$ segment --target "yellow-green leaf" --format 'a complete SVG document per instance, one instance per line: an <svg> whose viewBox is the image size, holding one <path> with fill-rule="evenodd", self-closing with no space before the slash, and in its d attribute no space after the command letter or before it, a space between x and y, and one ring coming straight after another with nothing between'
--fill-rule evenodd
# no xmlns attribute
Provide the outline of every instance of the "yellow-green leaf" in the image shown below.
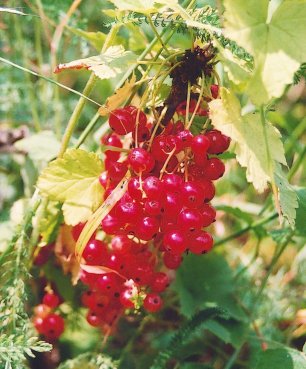
<svg viewBox="0 0 306 369"><path fill-rule="evenodd" d="M70 31L88 41L96 50L100 52L105 41L107 35L101 32L91 32L85 31L81 29L70 27L66 26Z"/></svg>
<svg viewBox="0 0 306 369"><path fill-rule="evenodd" d="M139 0L108 0L115 5L117 9L124 11L131 11L146 14L148 14L156 12L165 6L174 7L178 6L178 1L176 0L145 0L147 1Z"/></svg>
<svg viewBox="0 0 306 369"><path fill-rule="evenodd" d="M84 68L89 70L93 72L98 78L103 79L107 79L116 77L120 78L119 77L124 74L129 65L129 64L133 64L136 60L136 55L129 51L125 51L123 47L118 45L109 47L105 52L99 55L77 60L71 62L58 65L55 71L57 73L67 69L80 69Z"/></svg>
<svg viewBox="0 0 306 369"><path fill-rule="evenodd" d="M81 221L85 221L102 203L102 199L103 191L98 178L103 169L102 163L98 156L94 153L89 153L80 149L68 149L63 157L53 161L44 169L39 178L37 185L43 195L45 195L51 200L58 201L63 203L63 211L66 224L74 225Z"/></svg>
<svg viewBox="0 0 306 369"><path fill-rule="evenodd" d="M306 0L285 0L281 2L279 6L275 8L269 7L270 2L267 0L252 0L248 1L240 0L225 0L224 27L225 36L231 38L253 55L255 68L253 74L248 83L248 92L253 102L259 105L269 102L273 98L281 96L286 85L292 83L294 74L299 68L300 64L306 60L306 45L305 41L306 25Z"/></svg>
<svg viewBox="0 0 306 369"><path fill-rule="evenodd" d="M136 80L136 78L134 74L131 79L126 81L124 85L122 87L115 91L114 95L111 96L107 98L106 102L103 106L99 108L99 113L101 116L105 116L109 114L110 112L111 111L119 107L130 95L135 84Z"/></svg>
<svg viewBox="0 0 306 369"><path fill-rule="evenodd" d="M241 166L246 168L246 172L247 180L253 183L254 187L260 192L265 190L269 182L273 181L273 174L275 166L275 161L286 165L283 145L278 130L268 123L267 123L264 131L264 128L261 123L259 114L257 113L241 116L241 107L238 99L225 88L221 88L220 94L221 98L216 99L209 103L210 113L210 117L214 126L232 139L235 144L234 148L237 156L237 159ZM267 136L268 149L265 141L265 131Z"/></svg>

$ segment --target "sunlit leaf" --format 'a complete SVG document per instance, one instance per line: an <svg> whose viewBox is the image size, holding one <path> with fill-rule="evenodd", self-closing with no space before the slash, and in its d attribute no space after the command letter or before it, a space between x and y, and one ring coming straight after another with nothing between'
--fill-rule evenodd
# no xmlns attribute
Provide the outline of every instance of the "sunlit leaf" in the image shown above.
<svg viewBox="0 0 306 369"><path fill-rule="evenodd" d="M246 172L247 180L253 183L254 187L260 192L266 189L269 182L274 181L273 174L275 166L275 161L286 165L283 145L280 138L280 133L271 125L267 122L265 131L261 123L259 114L257 113L241 116L241 107L237 98L225 88L221 88L220 95L222 99L215 99L209 103L210 111L210 117L214 126L232 139L235 143L234 150L236 152L238 161L242 167L246 167ZM265 134L267 135L268 147L266 147Z"/></svg>
<svg viewBox="0 0 306 369"><path fill-rule="evenodd" d="M134 63L136 59L136 55L129 51L125 51L121 45L119 46L112 46L108 48L105 52L99 55L90 57L83 59L79 59L68 63L60 64L56 67L55 73L58 73L64 70L75 69L81 69L83 68L92 71L98 78L102 79L106 79L110 78L119 77L124 73L130 64Z"/></svg>
<svg viewBox="0 0 306 369"><path fill-rule="evenodd" d="M73 207L73 211L68 212L64 210L65 222L70 225L74 225L78 223L80 218L79 213L83 215L83 221L91 215L99 206L102 202L103 191L98 178L103 169L102 163L97 154L87 152L80 149L68 149L62 158L57 159L52 162L44 169L39 178L37 185L41 192L52 200L64 203L64 208Z"/></svg>
<svg viewBox="0 0 306 369"><path fill-rule="evenodd" d="M271 98L281 96L286 85L293 82L294 73L299 69L301 63L305 62L306 58L306 45L304 36L306 31L306 0L285 0L281 2L279 6L273 9L269 9L269 0L253 0L249 1L239 0L224 0L225 9L224 18L225 35L235 41L253 55L255 68L253 75L250 79L248 85L248 92L253 101L257 104L267 103Z"/></svg>

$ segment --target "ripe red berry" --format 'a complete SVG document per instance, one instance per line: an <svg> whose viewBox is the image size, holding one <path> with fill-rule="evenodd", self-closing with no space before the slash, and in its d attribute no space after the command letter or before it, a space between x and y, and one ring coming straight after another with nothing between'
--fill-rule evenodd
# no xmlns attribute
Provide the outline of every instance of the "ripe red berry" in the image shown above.
<svg viewBox="0 0 306 369"><path fill-rule="evenodd" d="M130 132L132 132L132 131L135 126L135 122L132 117L130 113L124 109L116 109L110 113L109 120L109 124L111 128L112 128L114 132L120 135L125 135Z"/></svg>
<svg viewBox="0 0 306 369"><path fill-rule="evenodd" d="M159 227L159 221L154 217L145 217L141 219L140 219L136 225L135 228L135 235L142 240L147 241L151 240L158 233Z"/></svg>
<svg viewBox="0 0 306 369"><path fill-rule="evenodd" d="M149 128L145 126L139 125L137 128L136 126L132 133L132 138L133 136L134 141L140 142L148 141L150 137L150 132ZM136 134L137 131L137 136Z"/></svg>
<svg viewBox="0 0 306 369"><path fill-rule="evenodd" d="M56 308L60 303L60 299L55 293L51 292L44 294L42 301L43 303L44 304L50 307L51 308Z"/></svg>
<svg viewBox="0 0 306 369"><path fill-rule="evenodd" d="M147 199L144 203L144 210L146 215L155 217L156 216L161 215L164 210L161 202L157 200L155 200Z"/></svg>
<svg viewBox="0 0 306 369"><path fill-rule="evenodd" d="M39 304L34 308L34 312L35 316L42 318L46 317L51 311L51 307L45 304Z"/></svg>
<svg viewBox="0 0 306 369"><path fill-rule="evenodd" d="M123 225L121 221L119 221L118 217L109 214L105 216L101 223L102 230L106 233L112 235L117 233L120 232Z"/></svg>
<svg viewBox="0 0 306 369"><path fill-rule="evenodd" d="M98 316L96 312L92 311L89 310L86 316L86 319L89 324L94 327L97 327L101 325L103 321L101 317Z"/></svg>
<svg viewBox="0 0 306 369"><path fill-rule="evenodd" d="M155 199L159 200L163 195L164 186L163 184L157 177L153 176L150 176L146 178L143 183L143 189L145 193L149 199Z"/></svg>
<svg viewBox="0 0 306 369"><path fill-rule="evenodd" d="M44 330L44 324L43 326L44 319L42 317L36 316L33 319L33 324L39 334L43 334Z"/></svg>
<svg viewBox="0 0 306 369"><path fill-rule="evenodd" d="M109 167L108 172L108 177L111 183L116 183L116 184L120 182L126 173L128 168L127 162L112 162L112 165Z"/></svg>
<svg viewBox="0 0 306 369"><path fill-rule="evenodd" d="M87 244L84 250L82 255L84 259L88 265L102 265L107 259L107 247L105 243L99 240L95 239L94 240L90 240Z"/></svg>
<svg viewBox="0 0 306 369"><path fill-rule="evenodd" d="M95 286L97 290L101 293L105 294L109 294L108 295L114 292L117 288L118 282L118 278L115 273L104 273L106 274L102 274L97 278Z"/></svg>
<svg viewBox="0 0 306 369"><path fill-rule="evenodd" d="M196 209L183 209L178 216L177 220L177 224L184 232L193 233L201 229L203 223L201 213Z"/></svg>
<svg viewBox="0 0 306 369"><path fill-rule="evenodd" d="M211 205L207 204L203 204L199 210L202 216L202 225L203 227L207 227L212 223L215 221L216 215L216 211Z"/></svg>
<svg viewBox="0 0 306 369"><path fill-rule="evenodd" d="M223 163L220 159L216 158L211 158L207 160L207 164L205 167L205 175L207 179L212 180L216 180L223 176L223 175L225 171L225 167Z"/></svg>
<svg viewBox="0 0 306 369"><path fill-rule="evenodd" d="M210 143L209 147L207 151L210 154L219 154L227 150L230 144L230 138L222 134L220 131L216 130L212 130L207 132L206 132L205 136L207 137Z"/></svg>
<svg viewBox="0 0 306 369"><path fill-rule="evenodd" d="M62 334L64 330L64 320L60 315L53 313L48 314L43 320L42 327L42 332L46 339L52 341L56 340Z"/></svg>
<svg viewBox="0 0 306 369"><path fill-rule="evenodd" d="M132 149L128 156L128 161L130 165L134 172L138 174L143 173L147 173L151 171L154 167L155 163L155 161L152 155L142 148L134 148L136 149Z"/></svg>
<svg viewBox="0 0 306 369"><path fill-rule="evenodd" d="M204 202L208 202L212 200L214 198L215 194L215 187L212 181L206 179L202 179L199 182L204 192L203 199Z"/></svg>
<svg viewBox="0 0 306 369"><path fill-rule="evenodd" d="M121 290L120 298L120 302L123 307L128 308L134 308L135 306L134 302L132 300L135 296L134 297L133 291L131 288L127 288L122 291Z"/></svg>
<svg viewBox="0 0 306 369"><path fill-rule="evenodd" d="M186 244L186 240L184 236L183 231L177 229L175 230L171 230L166 232L163 238L163 244L166 250L166 251L177 254L181 254L185 251L187 247Z"/></svg>
<svg viewBox="0 0 306 369"><path fill-rule="evenodd" d="M140 182L139 178L135 177L134 177L130 179L128 185L128 192L133 199L137 201L140 201L142 198L142 191L140 188Z"/></svg>
<svg viewBox="0 0 306 369"><path fill-rule="evenodd" d="M202 231L193 238L190 239L189 245L189 249L192 253L197 254L203 254L211 250L211 249L213 245L213 239L211 235L208 232Z"/></svg>
<svg viewBox="0 0 306 369"><path fill-rule="evenodd" d="M219 85L215 84L212 84L210 88L211 92L213 98L216 99L218 97L219 91Z"/></svg>
<svg viewBox="0 0 306 369"><path fill-rule="evenodd" d="M122 148L122 143L119 137L119 136L114 133L112 133L107 135L106 135L101 138L101 144L105 145L106 146L112 146L118 148ZM109 149L105 151L105 154L107 158L113 161L117 161L118 160L120 156L120 152L111 150L112 149Z"/></svg>
<svg viewBox="0 0 306 369"><path fill-rule="evenodd" d="M190 208L195 208L199 206L203 202L204 192L202 187L198 181L187 181L182 184L181 189L181 200L184 205Z"/></svg>
<svg viewBox="0 0 306 369"><path fill-rule="evenodd" d="M151 284L151 290L154 292L160 293L162 292L169 286L170 282L169 278L166 273L160 272L158 272L154 274L153 277Z"/></svg>
<svg viewBox="0 0 306 369"><path fill-rule="evenodd" d="M180 141L183 149L184 148L191 147L192 142L193 138L193 137L192 133L188 130L182 130L176 134L176 136Z"/></svg>
<svg viewBox="0 0 306 369"><path fill-rule="evenodd" d="M171 269L178 269L183 259L181 255L182 254L174 254L169 252L165 252L163 256L164 265L168 268Z"/></svg>
<svg viewBox="0 0 306 369"><path fill-rule="evenodd" d="M137 108L137 107L129 105L131 106L125 106L124 110L129 112L131 115L131 116L135 123L136 125L137 117L138 115L138 122L139 126L145 126L147 122L147 118L144 112Z"/></svg>
<svg viewBox="0 0 306 369"><path fill-rule="evenodd" d="M165 191L170 192L174 192L178 193L180 192L180 188L183 182L183 178L176 174L166 174L163 176L162 183L163 181Z"/></svg>
<svg viewBox="0 0 306 369"><path fill-rule="evenodd" d="M161 298L158 294L154 293L149 293L144 300L143 305L146 311L147 310L149 312L154 313L160 310L163 304L163 302Z"/></svg>
<svg viewBox="0 0 306 369"><path fill-rule="evenodd" d="M204 135L200 134L196 136L195 136L192 138L191 147L192 150L195 155L200 155L204 156L209 148L210 143L209 139Z"/></svg>

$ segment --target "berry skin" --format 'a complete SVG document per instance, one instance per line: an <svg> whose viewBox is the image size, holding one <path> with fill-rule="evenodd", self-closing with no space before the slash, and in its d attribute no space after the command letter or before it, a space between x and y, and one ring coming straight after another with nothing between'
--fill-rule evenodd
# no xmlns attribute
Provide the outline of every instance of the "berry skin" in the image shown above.
<svg viewBox="0 0 306 369"><path fill-rule="evenodd" d="M83 257L86 262L86 264L91 265L102 265L105 261L107 257L107 247L105 243L99 240L95 239L88 242L83 252Z"/></svg>
<svg viewBox="0 0 306 369"><path fill-rule="evenodd" d="M50 307L51 308L55 308L60 304L60 300L58 296L54 293L53 292L51 293L46 293L43 297L43 301L42 299L43 304L44 304Z"/></svg>
<svg viewBox="0 0 306 369"><path fill-rule="evenodd" d="M128 166L126 162L112 162L112 163L108 170L108 177L111 183L119 183L126 173L128 168Z"/></svg>
<svg viewBox="0 0 306 369"><path fill-rule="evenodd" d="M202 187L199 183L198 181L188 181L183 183L181 187L181 200L186 207L191 208L197 208L203 202L204 192Z"/></svg>
<svg viewBox="0 0 306 369"><path fill-rule="evenodd" d="M176 174L166 174L163 176L162 183L163 181L165 191L170 192L180 193L180 188L183 183L183 178Z"/></svg>
<svg viewBox="0 0 306 369"><path fill-rule="evenodd" d="M43 326L44 319L42 317L36 316L33 319L33 324L35 328L39 334L43 334L44 330L44 324Z"/></svg>
<svg viewBox="0 0 306 369"><path fill-rule="evenodd" d="M202 216L202 225L203 227L207 227L212 223L215 221L216 215L216 211L211 205L207 204L203 204L199 210Z"/></svg>
<svg viewBox="0 0 306 369"><path fill-rule="evenodd" d="M144 210L146 215L155 217L156 216L160 215L164 210L160 201L147 199L144 203Z"/></svg>
<svg viewBox="0 0 306 369"><path fill-rule="evenodd" d="M169 278L166 273L160 272L158 272L154 274L153 277L151 284L151 288L152 292L162 293L160 292L162 292L169 286L170 282Z"/></svg>
<svg viewBox="0 0 306 369"><path fill-rule="evenodd" d="M212 99L216 99L218 98L219 90L219 85L215 84L212 84L210 88L212 97L214 98Z"/></svg>
<svg viewBox="0 0 306 369"><path fill-rule="evenodd" d="M121 290L120 298L120 302L123 307L128 308L134 308L135 306L135 305L132 300L132 298L134 298L133 290L131 288L127 288L122 291Z"/></svg>
<svg viewBox="0 0 306 369"><path fill-rule="evenodd" d="M137 116L138 114L138 122L139 126L145 126L147 122L147 118L144 112L139 109L137 109L137 107L129 105L131 106L125 106L124 110L129 112L130 113L132 118L135 122L136 125Z"/></svg>
<svg viewBox="0 0 306 369"><path fill-rule="evenodd" d="M213 243L213 239L211 235L208 232L202 231L189 241L189 249L192 253L197 254L203 254L210 251L212 249Z"/></svg>
<svg viewBox="0 0 306 369"><path fill-rule="evenodd" d="M117 135L113 133L102 137L101 140L101 144L105 145L106 146L111 146L119 148L122 148L122 143L118 135ZM117 161L118 160L120 156L120 152L111 150L110 149L105 151L105 154L107 158L113 161Z"/></svg>
<svg viewBox="0 0 306 369"><path fill-rule="evenodd" d="M42 318L44 318L51 312L51 308L47 305L43 304L39 304L34 308L34 312L35 316Z"/></svg>
<svg viewBox="0 0 306 369"><path fill-rule="evenodd" d="M107 214L104 218L101 223L102 230L106 233L111 235L115 234L120 231L123 225L121 221L119 221L118 217L113 216L109 214Z"/></svg>
<svg viewBox="0 0 306 369"><path fill-rule="evenodd" d="M174 254L169 252L165 252L163 256L164 265L169 269L174 269L172 270L178 269L183 259L181 255L179 254Z"/></svg>
<svg viewBox="0 0 306 369"><path fill-rule="evenodd" d="M193 233L201 229L203 221L202 218L201 213L196 209L184 209L186 210L182 210L178 216L177 220L177 224L180 229L184 230L184 232Z"/></svg>
<svg viewBox="0 0 306 369"><path fill-rule="evenodd" d="M210 143L209 147L207 151L210 154L218 154L222 153L227 150L230 144L230 138L222 134L220 131L216 130L210 130L212 131L208 131L205 135L208 139Z"/></svg>
<svg viewBox="0 0 306 369"><path fill-rule="evenodd" d="M157 161L159 161L164 162L168 157L170 153L174 150L174 154L180 152L183 148L183 146L181 140L177 137L173 135L162 135L157 137L153 140L153 141L151 149L152 154Z"/></svg>
<svg viewBox="0 0 306 369"><path fill-rule="evenodd" d="M132 149L128 156L128 160L129 164L135 173L139 174L142 173L147 173L151 171L154 167L155 163L155 161L152 155L142 148L134 148L136 149Z"/></svg>
<svg viewBox="0 0 306 369"><path fill-rule="evenodd" d="M132 132L132 131L135 126L135 122L132 117L130 113L124 109L116 109L110 113L109 120L109 124L112 130L116 133L120 135L125 135L130 132Z"/></svg>
<svg viewBox="0 0 306 369"><path fill-rule="evenodd" d="M220 159L216 158L211 158L207 160L207 164L205 167L205 175L207 179L212 180L216 180L222 177L225 171L225 167L223 163Z"/></svg>
<svg viewBox="0 0 306 369"><path fill-rule="evenodd" d="M100 317L95 313L97 312L92 311L88 311L87 316L86 314L86 319L89 324L94 327L97 327L101 325L103 321L102 321L101 317Z"/></svg>
<svg viewBox="0 0 306 369"><path fill-rule="evenodd" d="M60 337L64 330L64 320L60 315L53 313L48 314L43 320L42 327L42 332L44 336L45 336L47 340L53 341Z"/></svg>
<svg viewBox="0 0 306 369"><path fill-rule="evenodd" d="M116 208L116 215L119 221L122 222L128 222L136 224L137 220L141 218L143 214L143 211L142 206L138 203L131 201L120 201L120 202Z"/></svg>
<svg viewBox="0 0 306 369"><path fill-rule="evenodd" d="M113 252L122 254L122 255L130 253L133 243L133 241L129 239L126 235L118 235L114 237L113 236L111 243L111 248Z"/></svg>
<svg viewBox="0 0 306 369"><path fill-rule="evenodd" d="M143 185L143 189L145 193L149 199L154 199L158 200L163 196L163 192L164 186L163 184L157 177L153 176L148 176L144 181Z"/></svg>
<svg viewBox="0 0 306 369"><path fill-rule="evenodd" d="M200 135L195 136L192 138L191 147L192 150L195 155L200 156L204 156L206 153L209 147L210 143L209 139L204 135L200 134Z"/></svg>
<svg viewBox="0 0 306 369"><path fill-rule="evenodd" d="M163 240L163 244L166 250L167 251L176 254L182 254L186 249L186 241L184 235L182 231L177 229L178 230L171 230L165 233Z"/></svg>
<svg viewBox="0 0 306 369"><path fill-rule="evenodd" d="M193 137L192 133L188 130L182 130L176 134L176 136L181 142L182 148L192 147L191 146L192 143Z"/></svg>
<svg viewBox="0 0 306 369"><path fill-rule="evenodd" d="M149 312L154 313L160 310L163 304L163 302L161 298L158 294L154 293L149 293L144 300L143 305L145 310L146 310Z"/></svg>
<svg viewBox="0 0 306 369"><path fill-rule="evenodd" d="M152 239L158 233L159 227L159 221L154 217L145 217L141 219L140 219L138 223L136 224L135 229L135 235L139 238L145 241L148 241Z"/></svg>
<svg viewBox="0 0 306 369"><path fill-rule="evenodd" d="M102 274L97 278L95 286L96 288L100 293L107 294L109 295L117 289L118 281L118 280L117 276L113 273L104 273L106 274Z"/></svg>
<svg viewBox="0 0 306 369"><path fill-rule="evenodd" d="M211 180L203 179L200 182L200 184L204 192L203 200L204 202L208 202L212 200L214 198L215 194L215 187Z"/></svg>
<svg viewBox="0 0 306 369"><path fill-rule="evenodd" d="M132 135L133 138L136 143L136 130L137 132L137 142L141 142L148 141L150 137L150 130L145 126L139 125L138 127L133 130Z"/></svg>
<svg viewBox="0 0 306 369"><path fill-rule="evenodd" d="M142 192L140 188L140 182L139 178L134 177L130 179L128 185L128 192L132 198L133 199L136 201L140 201L142 198Z"/></svg>

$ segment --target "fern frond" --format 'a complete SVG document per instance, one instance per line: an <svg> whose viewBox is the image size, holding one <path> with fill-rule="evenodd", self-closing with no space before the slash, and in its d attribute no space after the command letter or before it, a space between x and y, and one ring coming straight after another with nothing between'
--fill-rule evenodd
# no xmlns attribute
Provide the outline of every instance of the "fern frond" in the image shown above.
<svg viewBox="0 0 306 369"><path fill-rule="evenodd" d="M216 307L211 307L200 311L192 318L180 329L175 333L170 342L167 348L159 353L150 369L164 369L167 361L175 355L175 353L179 351L187 340L200 329L202 324L208 320L219 317L225 319L229 318L227 312L223 309Z"/></svg>

